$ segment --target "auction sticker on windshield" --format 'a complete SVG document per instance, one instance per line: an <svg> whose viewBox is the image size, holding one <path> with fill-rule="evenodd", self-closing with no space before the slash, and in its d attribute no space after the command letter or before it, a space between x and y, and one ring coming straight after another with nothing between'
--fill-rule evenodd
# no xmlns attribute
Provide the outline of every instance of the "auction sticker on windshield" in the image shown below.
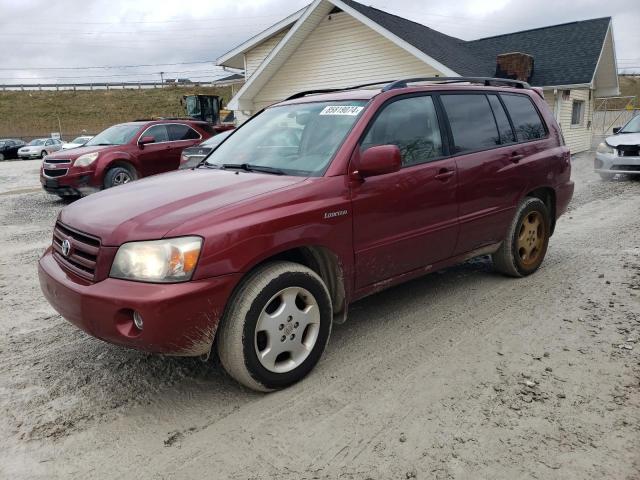
<svg viewBox="0 0 640 480"><path fill-rule="evenodd" d="M326 106L320 113L320 115L341 115L356 116L362 111L364 107L360 106Z"/></svg>

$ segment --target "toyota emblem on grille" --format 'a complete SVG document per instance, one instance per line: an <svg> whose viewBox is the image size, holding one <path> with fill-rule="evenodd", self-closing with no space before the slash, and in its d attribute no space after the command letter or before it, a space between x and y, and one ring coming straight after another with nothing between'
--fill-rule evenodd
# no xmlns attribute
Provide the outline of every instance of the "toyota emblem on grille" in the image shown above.
<svg viewBox="0 0 640 480"><path fill-rule="evenodd" d="M61 246L62 252L62 253L66 258L69 254L71 249L71 245L68 239L64 239Z"/></svg>

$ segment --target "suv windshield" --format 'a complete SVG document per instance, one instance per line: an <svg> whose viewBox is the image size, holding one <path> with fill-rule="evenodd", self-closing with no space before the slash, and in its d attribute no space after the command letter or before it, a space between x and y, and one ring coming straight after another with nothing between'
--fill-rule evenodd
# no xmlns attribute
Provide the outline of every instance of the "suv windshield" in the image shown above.
<svg viewBox="0 0 640 480"><path fill-rule="evenodd" d="M618 133L640 133L640 116L636 116L624 126L624 128Z"/></svg>
<svg viewBox="0 0 640 480"><path fill-rule="evenodd" d="M85 146L112 145L123 145L129 143L140 129L141 125L139 124L120 124L108 128L94 137L85 144Z"/></svg>
<svg viewBox="0 0 640 480"><path fill-rule="evenodd" d="M363 100L323 102L277 106L269 108L240 128L214 151L206 160L206 164L221 166L228 163L275 169L289 175L306 176L319 176L323 174L335 153L358 118L367 102Z"/></svg>
<svg viewBox="0 0 640 480"><path fill-rule="evenodd" d="M46 140L44 139L35 139L31 141L26 145L33 146L40 146L44 145Z"/></svg>

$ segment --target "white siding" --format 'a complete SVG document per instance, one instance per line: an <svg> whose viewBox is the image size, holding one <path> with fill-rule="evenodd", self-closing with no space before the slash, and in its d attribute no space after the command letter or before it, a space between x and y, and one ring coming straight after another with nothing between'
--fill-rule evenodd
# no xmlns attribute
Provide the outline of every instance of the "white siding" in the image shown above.
<svg viewBox="0 0 640 480"><path fill-rule="evenodd" d="M245 78L249 78L256 70L267 56L273 49L285 36L289 29L285 29L285 30L273 36L245 53Z"/></svg>
<svg viewBox="0 0 640 480"><path fill-rule="evenodd" d="M592 91L586 88L570 90L570 94L569 99L560 99L560 113L556 112L556 97L552 90L544 90L545 99L559 121L565 140L572 154L589 150L591 147L594 98ZM581 100L585 102L583 121L581 125L571 125L573 102L575 100ZM557 89L557 95L563 96L563 90ZM591 101L589 98L591 92Z"/></svg>
<svg viewBox="0 0 640 480"><path fill-rule="evenodd" d="M255 111L280 100L296 92L318 88L343 87L380 80L391 80L404 77L442 75L441 73L399 47L346 13L338 13L324 18L283 65L268 81L254 98Z"/></svg>

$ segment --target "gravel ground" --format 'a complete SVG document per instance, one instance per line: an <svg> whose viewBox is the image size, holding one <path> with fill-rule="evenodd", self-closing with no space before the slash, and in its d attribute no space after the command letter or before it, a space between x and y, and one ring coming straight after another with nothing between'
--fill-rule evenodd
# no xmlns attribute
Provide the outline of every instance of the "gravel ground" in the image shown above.
<svg viewBox="0 0 640 480"><path fill-rule="evenodd" d="M37 161L0 162L0 432L0 478L78 478L385 479L389 478L456 479L494 478L640 479L640 182L631 179L604 183L593 173L590 155L574 158L575 197L568 214L561 219L540 272L525 279L514 280L495 275L487 258L477 259L372 296L353 305L348 323L335 327L325 356L308 379L283 392L264 395L245 390L229 379L215 362L155 356L112 346L83 334L58 316L41 297L35 263L48 243L56 216L64 203L39 191Z"/></svg>

